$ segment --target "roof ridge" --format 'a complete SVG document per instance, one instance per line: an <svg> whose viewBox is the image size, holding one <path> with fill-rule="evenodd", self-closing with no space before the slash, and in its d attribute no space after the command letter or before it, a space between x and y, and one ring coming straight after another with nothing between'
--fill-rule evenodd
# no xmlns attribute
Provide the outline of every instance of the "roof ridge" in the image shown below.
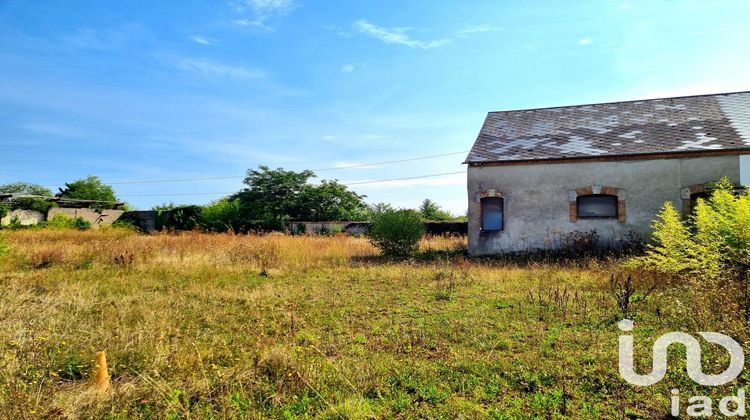
<svg viewBox="0 0 750 420"><path fill-rule="evenodd" d="M750 94L750 90L746 90L742 91L726 92L678 96L652 98L616 101L567 105L562 105L532 108L527 108L493 111L489 111L488 114L497 114L513 112L531 111L570 108L578 108L590 106L601 105L621 104L672 99L680 99L706 97L710 97L743 94Z"/></svg>

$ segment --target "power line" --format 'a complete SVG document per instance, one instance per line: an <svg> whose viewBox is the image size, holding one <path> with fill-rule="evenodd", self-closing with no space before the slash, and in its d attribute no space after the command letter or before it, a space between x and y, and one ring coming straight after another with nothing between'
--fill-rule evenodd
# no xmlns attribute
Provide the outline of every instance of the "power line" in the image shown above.
<svg viewBox="0 0 750 420"><path fill-rule="evenodd" d="M459 171L455 172L451 172L434 174L416 176L396 178L376 180L350 182L346 183L341 183L347 186L389 182L395 181L427 178L460 174L464 174L466 171ZM227 195L236 193L236 191L231 192L209 192L187 193L176 193L154 194L121 194L120 197L150 197L173 196L184 196L207 195Z"/></svg>
<svg viewBox="0 0 750 420"><path fill-rule="evenodd" d="M378 162L370 163L347 165L332 167L312 169L313 172L317 172L348 169L367 167L423 160L467 153L469 151L459 151L455 152L441 154L422 156L411 158ZM246 176L214 176L210 177L177 178L171 179L151 180L117 181L104 183L108 185L146 184L178 182L188 182L210 180L235 179L242 179ZM42 186L49 187L56 187L61 184L48 184Z"/></svg>
<svg viewBox="0 0 750 420"><path fill-rule="evenodd" d="M414 179L434 177L459 174L464 174L466 171L458 171L456 172L452 172L436 174L426 175L407 177L388 179L367 181L363 181L344 183L344 185L357 185L386 182L404 180L409 180Z"/></svg>
<svg viewBox="0 0 750 420"><path fill-rule="evenodd" d="M399 163L412 161L423 160L454 155L467 153L470 151L459 151L449 153L425 156L419 157L388 161L376 163L357 164L349 165L344 165L336 167L313 169L312 171L316 172L332 170L343 169L347 169L365 167L381 165L386 164Z"/></svg>

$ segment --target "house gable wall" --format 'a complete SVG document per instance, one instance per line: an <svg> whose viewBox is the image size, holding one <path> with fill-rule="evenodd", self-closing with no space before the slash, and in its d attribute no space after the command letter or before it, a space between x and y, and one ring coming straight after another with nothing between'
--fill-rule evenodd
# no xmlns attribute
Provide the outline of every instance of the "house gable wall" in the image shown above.
<svg viewBox="0 0 750 420"><path fill-rule="evenodd" d="M550 249L559 247L565 236L571 233L596 231L605 246L627 238L632 234L643 235L648 233L652 220L666 201L672 201L678 210L682 208L681 189L717 180L723 176L728 176L732 182L739 183L739 156L718 156L713 157L605 162L591 162L501 166L472 166L468 167L469 251L474 256L535 249ZM622 213L626 216L618 220L575 220L571 216L570 191L584 191L597 185L628 193L621 195ZM481 198L489 191L501 192L504 199L504 229L499 232L480 232Z"/></svg>

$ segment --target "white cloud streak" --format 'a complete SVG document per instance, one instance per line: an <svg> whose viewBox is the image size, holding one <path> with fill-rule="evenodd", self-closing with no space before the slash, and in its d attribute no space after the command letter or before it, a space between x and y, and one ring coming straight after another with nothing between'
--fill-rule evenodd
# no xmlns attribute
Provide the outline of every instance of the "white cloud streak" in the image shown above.
<svg viewBox="0 0 750 420"><path fill-rule="evenodd" d="M268 30L273 30L267 25L267 21L272 18L285 16L295 9L297 5L293 0L242 0L235 3L235 10L240 13L246 13L250 12L251 17L247 18L240 18L232 21L235 25L242 26L249 26L261 28Z"/></svg>
<svg viewBox="0 0 750 420"><path fill-rule="evenodd" d="M341 73L350 73L354 71L355 70L355 66L351 64L347 64L343 66L342 66L340 70Z"/></svg>
<svg viewBox="0 0 750 420"><path fill-rule="evenodd" d="M198 75L207 78L228 78L242 80L246 80L261 79L267 77L264 71L239 65L232 65L205 58L177 57L173 57L168 60L170 65L180 70Z"/></svg>
<svg viewBox="0 0 750 420"><path fill-rule="evenodd" d="M458 31L458 36L465 37L469 35L480 33L492 32L498 29L492 25L484 24L479 25L473 25L467 26L462 29Z"/></svg>
<svg viewBox="0 0 750 420"><path fill-rule="evenodd" d="M583 37L585 38L581 38L577 43L578 45L583 46L589 45L593 43L593 41L592 39L588 37Z"/></svg>
<svg viewBox="0 0 750 420"><path fill-rule="evenodd" d="M354 23L354 27L357 31L370 37L381 41L387 44L393 44L406 46L410 48L429 49L443 46L451 42L451 38L447 38L430 41L422 41L411 38L406 32L409 28L387 28L375 25L365 20L359 20Z"/></svg>
<svg viewBox="0 0 750 420"><path fill-rule="evenodd" d="M189 39L194 42L199 44L206 45L212 45L216 43L216 40L207 37L201 36L195 35L197 36L190 36Z"/></svg>

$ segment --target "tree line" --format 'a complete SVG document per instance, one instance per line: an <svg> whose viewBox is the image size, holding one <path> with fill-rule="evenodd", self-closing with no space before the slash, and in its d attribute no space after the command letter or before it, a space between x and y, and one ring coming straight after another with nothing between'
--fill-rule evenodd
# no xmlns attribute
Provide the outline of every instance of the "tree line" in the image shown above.
<svg viewBox="0 0 750 420"><path fill-rule="evenodd" d="M366 196L358 194L336 180L323 180L317 184L310 181L317 176L311 170L292 171L281 168L273 169L266 166L248 170L243 182L244 187L236 193L204 205L181 205L166 203L153 208L162 219L156 221L167 228L184 229L199 228L212 231L265 231L284 230L291 221L370 221L379 213L396 210L388 203L366 204ZM55 194L49 189L39 185L21 182L0 185L0 193L10 193L35 197L18 198L0 207L0 216L15 208L25 208L46 212L54 203L36 196L98 201L91 207L110 208L120 202L111 186L104 183L95 175L67 183ZM467 217L453 215L431 200L425 199L419 207L411 211L424 221L462 221Z"/></svg>

